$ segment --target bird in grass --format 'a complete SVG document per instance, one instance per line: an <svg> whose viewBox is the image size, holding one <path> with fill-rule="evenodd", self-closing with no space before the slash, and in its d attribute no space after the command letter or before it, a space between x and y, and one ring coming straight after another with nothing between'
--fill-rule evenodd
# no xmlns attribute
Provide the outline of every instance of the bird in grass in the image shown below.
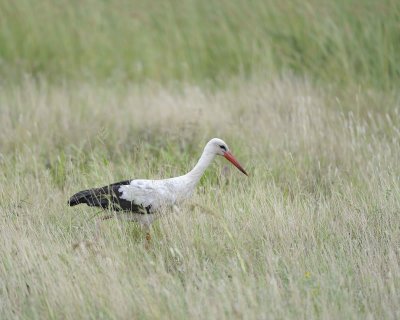
<svg viewBox="0 0 400 320"><path fill-rule="evenodd" d="M197 163L191 171L184 175L167 179L157 180L145 180L141 179L127 180L111 184L107 186L80 191L72 196L69 200L69 205L74 206L80 204L86 204L93 207L99 207L117 212L116 216L124 216L125 219L138 222L148 228L157 217L157 214L169 207L172 207L191 197L192 194L197 184L207 168L216 156L223 156L247 176L247 173L229 150L228 146L223 140L216 138L212 138L206 145L200 158ZM150 239L149 232L145 238ZM115 215L105 217L110 218Z"/></svg>

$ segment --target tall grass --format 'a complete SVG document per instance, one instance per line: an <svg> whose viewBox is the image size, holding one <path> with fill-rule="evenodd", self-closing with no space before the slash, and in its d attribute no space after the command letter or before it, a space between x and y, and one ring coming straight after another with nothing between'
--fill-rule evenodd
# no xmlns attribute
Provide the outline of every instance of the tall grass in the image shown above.
<svg viewBox="0 0 400 320"><path fill-rule="evenodd" d="M400 2L395 0L281 1L233 1L229 0L215 1L129 1L125 0L113 1L58 1L44 0L36 2L26 0L16 1L1 0L0 5L0 71L3 77L19 79L25 73L59 79L71 78L76 79L88 78L122 80L127 79L142 82L150 79L159 82L223 83L232 76L247 76L255 73L273 75L287 72L310 78L321 83L341 85L359 84L383 88L398 88L400 76Z"/></svg>
<svg viewBox="0 0 400 320"><path fill-rule="evenodd" d="M44 81L25 80L20 86L1 87L0 142L0 313L4 319L85 318L107 319L268 318L296 319L300 318L399 319L400 261L399 249L400 233L399 104L395 97L368 92L339 99L327 89L321 90L306 82L287 78L273 81L251 80L212 93L189 85L178 91L153 85L147 87L85 84L54 85ZM130 177L167 177L185 172L194 164L205 142L214 135L224 138L251 174L248 179L219 158L202 180L193 200L182 206L180 214L171 214L153 224L153 245L146 251L142 232L133 224L112 221L97 223L98 210L86 207L67 208L66 203L69 195L83 188L102 185ZM387 110L371 108L375 104L387 105Z"/></svg>

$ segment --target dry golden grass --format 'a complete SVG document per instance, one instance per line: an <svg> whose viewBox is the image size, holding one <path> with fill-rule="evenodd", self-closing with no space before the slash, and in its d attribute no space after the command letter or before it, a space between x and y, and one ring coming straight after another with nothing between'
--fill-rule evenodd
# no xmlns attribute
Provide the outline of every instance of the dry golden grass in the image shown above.
<svg viewBox="0 0 400 320"><path fill-rule="evenodd" d="M177 88L91 83L50 85L46 82L28 79L22 84L0 87L0 211L0 313L3 318L62 319L93 318L97 319L168 318L233 319L362 318L395 319L400 317L400 165L400 115L398 95L350 89L339 97L329 89L316 89L304 81L286 78L273 81L236 81L214 92L194 87ZM205 142L213 136L224 138L251 175L248 179L220 159L206 174L193 201L182 207L181 212L158 220L153 227L153 243L149 251L145 249L143 234L136 225L113 220L96 225L97 210L83 206L70 208L66 204L69 195L83 188L101 185L132 177L159 178L183 173L195 163Z"/></svg>

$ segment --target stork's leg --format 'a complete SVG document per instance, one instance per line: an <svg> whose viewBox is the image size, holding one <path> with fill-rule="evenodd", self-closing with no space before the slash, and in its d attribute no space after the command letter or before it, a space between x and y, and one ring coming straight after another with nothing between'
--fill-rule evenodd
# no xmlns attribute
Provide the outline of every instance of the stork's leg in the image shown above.
<svg viewBox="0 0 400 320"><path fill-rule="evenodd" d="M151 245L151 234L148 232L146 232L146 241L144 245L144 246L146 250L149 250Z"/></svg>
<svg viewBox="0 0 400 320"><path fill-rule="evenodd" d="M146 233L146 240L149 244L150 243L152 238L150 233L148 230Z"/></svg>
<svg viewBox="0 0 400 320"><path fill-rule="evenodd" d="M152 237L151 236L150 230L150 226L149 224L145 224L144 227L145 233L146 231L145 238L146 240L145 245L145 249L148 250L150 249L151 241Z"/></svg>

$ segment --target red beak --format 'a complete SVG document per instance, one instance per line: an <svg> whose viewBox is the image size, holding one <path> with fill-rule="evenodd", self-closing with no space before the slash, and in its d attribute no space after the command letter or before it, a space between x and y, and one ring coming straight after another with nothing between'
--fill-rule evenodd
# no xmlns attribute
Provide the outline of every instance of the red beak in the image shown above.
<svg viewBox="0 0 400 320"><path fill-rule="evenodd" d="M224 157L240 170L243 173L247 176L248 176L248 174L236 159L230 151L226 151L224 154Z"/></svg>

